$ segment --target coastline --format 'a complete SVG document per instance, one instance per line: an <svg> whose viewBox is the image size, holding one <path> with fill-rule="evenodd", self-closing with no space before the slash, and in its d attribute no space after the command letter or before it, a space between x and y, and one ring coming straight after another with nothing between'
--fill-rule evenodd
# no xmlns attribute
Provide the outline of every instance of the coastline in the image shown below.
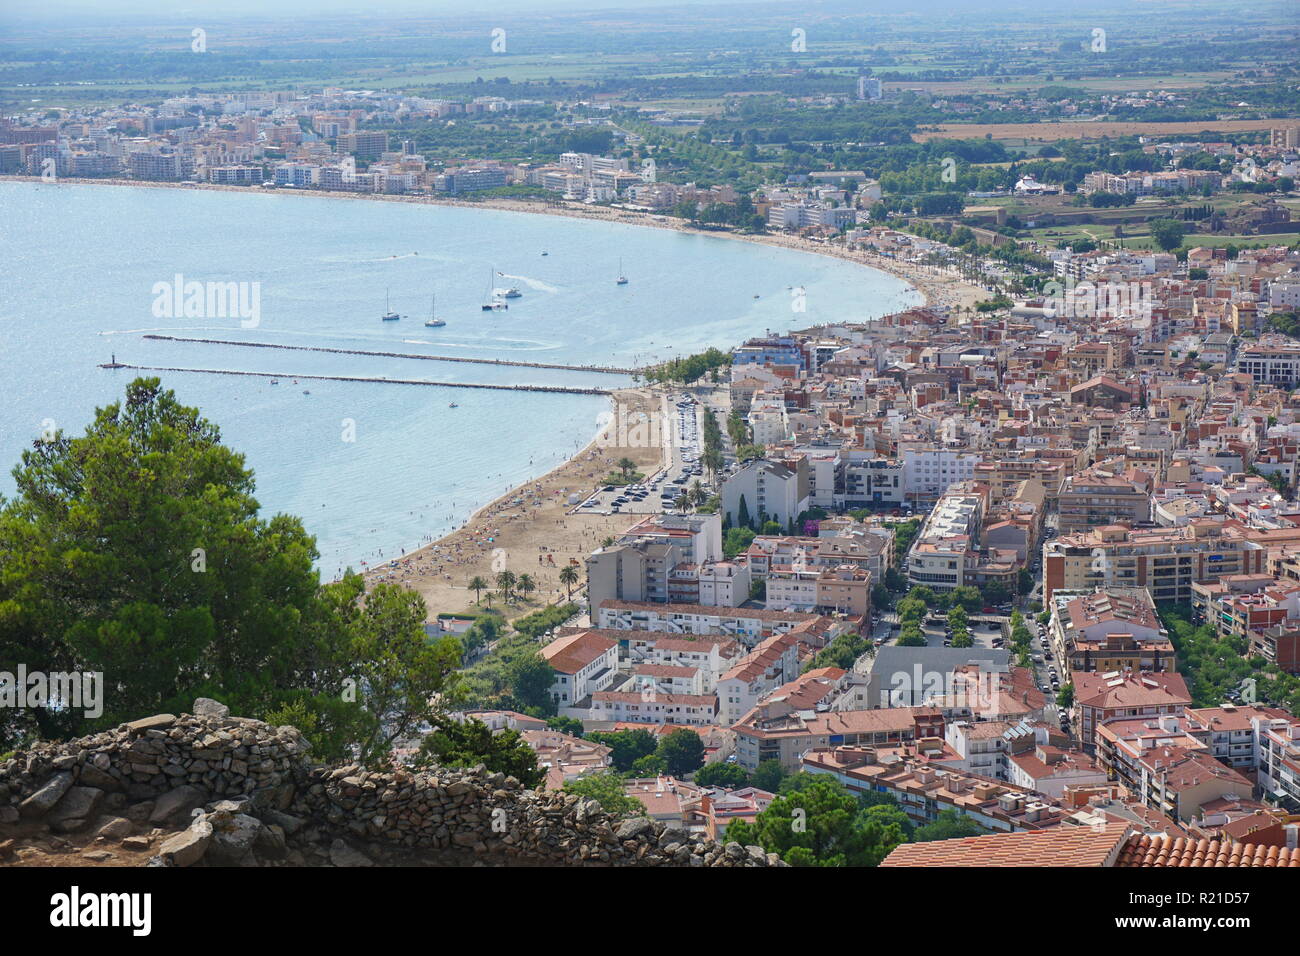
<svg viewBox="0 0 1300 956"><path fill-rule="evenodd" d="M537 585L532 601L503 609L508 620L566 598L565 589L559 580L559 571L570 563L582 568L584 559L605 537L622 533L637 515L574 513L568 495L576 493L583 500L622 457L631 458L647 476L663 464L662 446L617 444L612 439L627 433L626 421L637 421L642 413L661 416L662 391L651 386L618 390L611 397L616 413L609 425L577 453L541 476L513 487L473 512L461 526L413 550L361 571L369 588L386 580L418 591L425 600L431 622L441 612L459 613L475 611L475 597L466 585L475 576L483 577L495 592L495 573L504 570L530 575Z"/></svg>
<svg viewBox="0 0 1300 956"><path fill-rule="evenodd" d="M495 591L495 572L505 569L532 576L537 585L533 602L504 609L510 619L566 597L558 578L559 570L572 562L581 569L586 556L607 536L622 533L638 517L631 514L598 515L569 512L568 496L574 492L585 498L621 457L631 458L646 475L662 465L662 447L619 447L598 434L583 448L547 473L510 488L472 513L458 527L413 549L361 570L368 587L383 581L397 582L423 595L431 622L438 613L474 611L476 603L466 584L476 575L486 579ZM372 200L529 213L641 226L750 242L833 257L893 275L920 291L926 304L963 307L988 294L953 277L926 275L906 263L784 234L747 235L694 228L680 220L645 212L570 203L559 205L499 197L481 200L294 189L266 190L256 187L133 180L61 178L58 183L209 190L281 196L298 195L334 199ZM660 417L661 390L642 387L618 390L609 397L616 422L645 412ZM5 175L0 181L45 182L39 177Z"/></svg>
<svg viewBox="0 0 1300 956"><path fill-rule="evenodd" d="M697 229L680 220L655 213L561 201L553 203L499 197L477 200L416 195L348 192L331 190L282 189L266 190L255 186L120 179L62 177L51 183L38 176L5 175L0 175L0 182L8 181L59 184L127 186L131 187L234 192L267 196L303 196L319 198L391 202L422 205L494 210L625 224L772 246L835 258L889 274L908 283L922 295L926 306L968 307L990 295L987 291L952 276L931 274L916 266L863 251L842 249L829 244L782 233L740 234L725 230Z"/></svg>

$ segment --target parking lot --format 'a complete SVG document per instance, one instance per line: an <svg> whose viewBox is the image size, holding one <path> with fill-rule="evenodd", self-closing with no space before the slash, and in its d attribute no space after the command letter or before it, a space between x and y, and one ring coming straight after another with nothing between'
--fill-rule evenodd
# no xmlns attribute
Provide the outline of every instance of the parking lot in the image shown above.
<svg viewBox="0 0 1300 956"><path fill-rule="evenodd" d="M699 481L709 496L715 489L706 481L700 458L702 450L702 406L684 394L665 396L662 404L660 436L663 441L666 465L640 482L625 486L605 485L575 507L573 512L601 514L648 514L672 511L677 498Z"/></svg>

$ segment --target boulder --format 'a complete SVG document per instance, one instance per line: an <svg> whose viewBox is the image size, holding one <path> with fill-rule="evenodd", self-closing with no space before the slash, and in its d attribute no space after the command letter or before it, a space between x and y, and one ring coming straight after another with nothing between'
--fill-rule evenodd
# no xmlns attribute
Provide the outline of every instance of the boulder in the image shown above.
<svg viewBox="0 0 1300 956"><path fill-rule="evenodd" d="M186 821L194 809L201 807L207 802L208 796L207 792L193 785L183 785L165 793L156 800L149 818L150 822L157 824Z"/></svg>
<svg viewBox="0 0 1300 956"><path fill-rule="evenodd" d="M131 835L133 828L132 822L126 818L116 817L111 818L98 829L96 835L106 840L119 841Z"/></svg>
<svg viewBox="0 0 1300 956"><path fill-rule="evenodd" d="M91 787L74 786L69 788L62 798L46 816L46 821L55 832L72 832L85 826L89 819L93 818L105 794L101 790Z"/></svg>
<svg viewBox="0 0 1300 956"><path fill-rule="evenodd" d="M330 847L329 854L330 862L337 867L367 867L375 865L370 859L344 842L340 839L335 839Z"/></svg>
<svg viewBox="0 0 1300 956"><path fill-rule="evenodd" d="M212 840L213 830L211 824L204 820L199 820L186 830L173 836L164 842L159 849L159 856L167 865L186 867L194 864L203 858Z"/></svg>
<svg viewBox="0 0 1300 956"><path fill-rule="evenodd" d="M223 718L229 716L229 707L211 698L201 697L194 700L193 713L199 716L218 717Z"/></svg>
<svg viewBox="0 0 1300 956"><path fill-rule="evenodd" d="M653 829L653 821L646 817L633 817L620 824L616 833L616 837L619 841L634 839Z"/></svg>
<svg viewBox="0 0 1300 956"><path fill-rule="evenodd" d="M172 726L177 721L175 715L167 714L161 714L126 723L124 727L127 733L132 736L139 736L150 730L161 730Z"/></svg>
<svg viewBox="0 0 1300 956"><path fill-rule="evenodd" d="M54 775L42 786L19 805L20 813L24 816L39 816L49 811L64 795L72 785L73 779L71 772L62 772Z"/></svg>
<svg viewBox="0 0 1300 956"><path fill-rule="evenodd" d="M255 818L244 814L237 814L219 822L212 820L213 834L206 856L207 861L217 865L242 865L250 854L263 826L261 822Z"/></svg>

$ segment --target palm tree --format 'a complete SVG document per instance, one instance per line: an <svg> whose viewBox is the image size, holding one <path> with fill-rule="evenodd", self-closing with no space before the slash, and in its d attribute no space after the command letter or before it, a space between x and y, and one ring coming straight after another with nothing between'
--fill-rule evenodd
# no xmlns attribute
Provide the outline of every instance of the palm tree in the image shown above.
<svg viewBox="0 0 1300 956"><path fill-rule="evenodd" d="M579 582L579 575L577 569L572 565L566 565L559 572L559 582L566 587L567 593L567 599L571 599L573 587Z"/></svg>
<svg viewBox="0 0 1300 956"><path fill-rule="evenodd" d="M479 603L481 598L481 592L489 587L489 583L482 576L476 575L468 582L468 588L475 591L476 597L476 603Z"/></svg>
<svg viewBox="0 0 1300 956"><path fill-rule="evenodd" d="M629 458L623 456L616 464L622 473L622 477L626 480L636 467L636 462Z"/></svg>
<svg viewBox="0 0 1300 956"><path fill-rule="evenodd" d="M697 479L692 484L689 490L688 495L691 505L698 506L703 504L707 497L705 490L701 482Z"/></svg>
<svg viewBox="0 0 1300 956"><path fill-rule="evenodd" d="M684 512L690 503L687 495L685 492L678 494L673 503L675 509Z"/></svg>
<svg viewBox="0 0 1300 956"><path fill-rule="evenodd" d="M501 592L503 600L509 602L512 590L517 583L517 579L513 572L507 571L502 571L497 574L495 578L498 590Z"/></svg>
<svg viewBox="0 0 1300 956"><path fill-rule="evenodd" d="M530 593L536 589L536 584L531 575L524 573L519 576L516 585L520 593L526 598Z"/></svg>

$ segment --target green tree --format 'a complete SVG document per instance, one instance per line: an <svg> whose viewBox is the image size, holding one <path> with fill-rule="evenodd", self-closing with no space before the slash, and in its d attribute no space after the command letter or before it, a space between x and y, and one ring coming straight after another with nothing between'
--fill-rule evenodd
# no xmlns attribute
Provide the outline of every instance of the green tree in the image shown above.
<svg viewBox="0 0 1300 956"><path fill-rule="evenodd" d="M752 786L775 794L779 789L786 772L778 760L774 759L769 759L760 762L751 775L750 782Z"/></svg>
<svg viewBox="0 0 1300 956"><path fill-rule="evenodd" d="M389 764L394 741L413 736L420 728L438 721L440 700L454 701L462 649L458 639L448 636L431 642L423 627L427 613L422 596L395 584L381 583L363 597L358 593L348 607L350 642L348 653L356 676L359 701L363 707L361 730L355 744L359 762L374 767Z"/></svg>
<svg viewBox="0 0 1300 956"><path fill-rule="evenodd" d="M611 762L615 770L621 773L630 772L636 760L654 753L657 748L657 741L649 731L639 728L630 730L607 732L592 732L587 735L587 739L611 748Z"/></svg>
<svg viewBox="0 0 1300 956"><path fill-rule="evenodd" d="M521 656L513 661L507 670L507 679L514 696L526 706L539 708L548 713L553 711L554 705L550 690L555 681L555 670L535 651Z"/></svg>
<svg viewBox="0 0 1300 956"><path fill-rule="evenodd" d="M573 565L566 565L559 571L559 581L566 589L566 599L571 600L573 588L579 583L580 577L577 568Z"/></svg>
<svg viewBox="0 0 1300 956"><path fill-rule="evenodd" d="M536 788L545 778L545 773L538 765L535 752L515 729L506 729L494 734L490 728L480 720L470 718L464 722L445 717L437 725L435 731L424 738L417 756L417 766L432 764L449 767L474 767L482 762L490 771L503 773L516 778L527 788Z"/></svg>
<svg viewBox="0 0 1300 956"><path fill-rule="evenodd" d="M987 832L968 817L950 809L940 812L933 822L916 828L914 836L915 842L928 842L940 840L979 836Z"/></svg>
<svg viewBox="0 0 1300 956"><path fill-rule="evenodd" d="M580 719L559 715L548 718L547 723L548 728L579 738L583 737L584 729Z"/></svg>
<svg viewBox="0 0 1300 956"><path fill-rule="evenodd" d="M769 852L778 853L787 863L800 866L875 866L895 847L904 841L905 833L897 822L882 822L882 815L872 811L890 811L887 807L864 808L838 781L828 775L815 775L820 778L809 781L797 791L779 796L750 823L737 821L729 825L725 839L747 845L757 844Z"/></svg>
<svg viewBox="0 0 1300 956"><path fill-rule="evenodd" d="M488 582L482 576L476 575L469 580L467 587L475 592L475 603L479 603L481 598L481 592L491 587Z"/></svg>
<svg viewBox="0 0 1300 956"><path fill-rule="evenodd" d="M745 496L742 494L739 499L736 525L740 528L752 529L752 518L750 514Z"/></svg>
<svg viewBox="0 0 1300 956"><path fill-rule="evenodd" d="M1061 686L1058 692L1056 700L1057 705L1062 708L1068 708L1072 706L1074 701L1074 688L1072 682L1068 682Z"/></svg>
<svg viewBox="0 0 1300 956"><path fill-rule="evenodd" d="M637 778L652 778L668 773L667 762L656 753L643 756L633 762L629 776Z"/></svg>
<svg viewBox="0 0 1300 956"><path fill-rule="evenodd" d="M694 776L694 782L700 786L719 787L730 789L737 789L746 786L749 782L747 773L738 764L723 762L715 762L704 765Z"/></svg>
<svg viewBox="0 0 1300 956"><path fill-rule="evenodd" d="M669 733L661 739L656 750L657 756L662 759L667 773L679 777L692 773L703 765L705 752L703 743L698 733L690 729L684 728Z"/></svg>
<svg viewBox="0 0 1300 956"><path fill-rule="evenodd" d="M624 790L623 779L618 773L610 771L585 775L565 783L563 790L589 800L596 800L605 811L619 816L636 815L645 815L644 805L638 800L627 795Z"/></svg>
<svg viewBox="0 0 1300 956"><path fill-rule="evenodd" d="M105 674L105 711L97 726L109 726L144 714L187 709L200 692L225 701L237 713L256 715L297 701L337 699L348 635L321 628L315 542L293 516L260 517L253 477L242 456L221 444L219 429L161 387L157 378L140 378L127 385L125 399L98 410L83 436L38 439L13 471L16 495L0 507L0 670L21 660L32 671L97 671ZM85 733L93 724L78 711L37 709L26 714L0 713L0 744L10 732L55 737Z"/></svg>
<svg viewBox="0 0 1300 956"><path fill-rule="evenodd" d="M1162 218L1151 221L1149 228L1152 238L1161 249L1167 252L1176 249L1181 245L1186 233L1186 224L1178 220Z"/></svg>
<svg viewBox="0 0 1300 956"><path fill-rule="evenodd" d="M748 549L756 536L756 532L748 526L736 526L728 529L724 537L724 555L728 558L733 558Z"/></svg>

